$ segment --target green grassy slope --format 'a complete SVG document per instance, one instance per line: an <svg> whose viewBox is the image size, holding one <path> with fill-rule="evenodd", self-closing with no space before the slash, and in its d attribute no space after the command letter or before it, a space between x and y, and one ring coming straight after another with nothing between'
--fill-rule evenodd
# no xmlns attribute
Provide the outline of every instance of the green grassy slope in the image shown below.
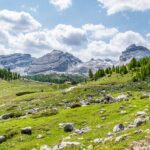
<svg viewBox="0 0 150 150"><path fill-rule="evenodd" d="M16 81L7 82L0 79L0 115L8 113L12 113L19 114L23 115L29 110L33 108L41 108L43 112L43 110L48 110L53 107L58 108L58 114L50 116L52 114L38 112L38 114L34 115L31 114L21 118L14 118L6 120L0 120L0 135L5 135L8 137L7 141L0 144L0 149L3 150L7 149L18 150L31 150L34 148L38 150L40 149L40 146L46 144L52 147L68 136L73 133L66 133L59 127L59 123L64 123L71 122L75 124L75 128L83 128L88 127L92 130L90 132L80 135L72 136L71 139L65 141L77 141L83 144L83 149L92 144L95 150L105 149L112 150L118 150L130 147L130 145L133 141L143 139L147 136L149 136L149 132L142 132L138 134L135 134L135 131L140 129L143 130L149 129L150 122L146 122L146 123L137 128L133 128L126 130L122 131L113 137L113 141L109 141L103 144L102 143L96 144L92 141L97 138L106 138L108 132L112 132L114 126L119 123L126 125L130 122L133 122L136 117L136 113L139 111L145 111L150 116L150 98L141 99L145 92L149 94L150 91L149 82L133 83L129 82L131 79L131 75L127 75L121 76L114 74L110 77L106 77L98 81L93 81L86 83L81 84L74 87L70 87L70 85L52 85L36 83L32 82ZM130 92L132 96L129 97L129 101L125 101L117 103L111 104L93 104L83 107L72 109L67 109L64 105L64 101L69 101L70 103L77 102L81 99L85 100L92 96L94 100L101 98L100 92L103 91L116 97L121 94L126 94ZM20 133L20 129L27 126L31 126L33 131L33 135L23 135ZM129 134L127 138L121 142L115 143L115 137L124 134ZM20 96L15 95L20 92L34 92L27 94ZM125 106L123 114L119 113L120 106ZM44 137L38 140L37 137L40 134ZM98 128L99 125L102 128Z"/></svg>

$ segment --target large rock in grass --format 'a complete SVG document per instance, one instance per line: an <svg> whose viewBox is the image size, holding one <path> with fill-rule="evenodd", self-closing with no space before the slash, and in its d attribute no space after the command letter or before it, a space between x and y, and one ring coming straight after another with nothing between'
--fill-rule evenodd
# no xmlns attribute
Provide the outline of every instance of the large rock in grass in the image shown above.
<svg viewBox="0 0 150 150"><path fill-rule="evenodd" d="M137 127L143 124L144 122L142 118L136 118L134 121L134 125Z"/></svg>
<svg viewBox="0 0 150 150"><path fill-rule="evenodd" d="M6 137L2 135L0 135L0 143L2 143L6 141Z"/></svg>
<svg viewBox="0 0 150 150"><path fill-rule="evenodd" d="M105 104L109 104L117 102L117 100L115 100L113 96L104 94L102 100L101 98L100 103Z"/></svg>
<svg viewBox="0 0 150 150"><path fill-rule="evenodd" d="M7 113L9 114L5 114L1 116L0 115L0 120L6 120L10 118L13 118L15 116L11 113Z"/></svg>
<svg viewBox="0 0 150 150"><path fill-rule="evenodd" d="M67 132L72 132L74 129L74 124L70 123L71 124L67 123L69 124L64 125L64 131Z"/></svg>
<svg viewBox="0 0 150 150"><path fill-rule="evenodd" d="M123 128L125 128L123 124L118 124L113 128L113 132L115 132L115 133L120 131L123 130L125 129Z"/></svg>
<svg viewBox="0 0 150 150"><path fill-rule="evenodd" d="M21 134L25 134L30 135L32 134L32 127L26 127L21 129Z"/></svg>

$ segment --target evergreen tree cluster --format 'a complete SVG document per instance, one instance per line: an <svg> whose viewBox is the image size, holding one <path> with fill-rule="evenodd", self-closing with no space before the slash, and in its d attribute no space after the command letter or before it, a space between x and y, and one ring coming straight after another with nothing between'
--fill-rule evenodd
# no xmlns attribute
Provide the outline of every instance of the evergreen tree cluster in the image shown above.
<svg viewBox="0 0 150 150"><path fill-rule="evenodd" d="M7 81L20 79L20 75L18 73L12 72L11 73L10 69L0 69L0 79L9 80Z"/></svg>
<svg viewBox="0 0 150 150"><path fill-rule="evenodd" d="M90 68L89 73L89 78L92 80L96 80L107 75L112 75L110 74L115 73L123 75L130 73L135 73L135 76L133 78L134 81L141 80L143 80L149 77L150 77L150 57L146 57L138 61L134 58L131 60L129 64L120 66L115 66L104 69L101 69L97 70L94 74Z"/></svg>
<svg viewBox="0 0 150 150"><path fill-rule="evenodd" d="M135 61L132 60L130 63L130 66L132 66L132 70L136 72L136 74L133 79L134 81L139 80L145 80L145 79L150 77L150 57L146 57L138 61L133 60Z"/></svg>
<svg viewBox="0 0 150 150"><path fill-rule="evenodd" d="M115 72L116 73L123 74L121 75L129 73L128 72L127 66L125 65L121 66L118 66L114 67L116 66L111 67L113 68L109 67L105 69L101 69L97 70L94 74L90 68L89 73L89 78L92 80L98 80L98 79L103 77L107 75L110 75Z"/></svg>
<svg viewBox="0 0 150 150"><path fill-rule="evenodd" d="M87 79L87 77L83 75L79 75L65 74L59 74L53 73L55 74L42 75L44 74L38 75L28 76L24 77L30 80L33 80L43 82L47 82L59 84L64 84L66 82L73 84L77 84L81 82L85 82Z"/></svg>

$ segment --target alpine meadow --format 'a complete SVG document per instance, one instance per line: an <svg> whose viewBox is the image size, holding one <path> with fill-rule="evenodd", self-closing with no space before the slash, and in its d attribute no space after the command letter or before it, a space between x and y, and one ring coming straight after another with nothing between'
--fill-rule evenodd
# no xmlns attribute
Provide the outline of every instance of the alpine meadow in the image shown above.
<svg viewBox="0 0 150 150"><path fill-rule="evenodd" d="M32 0L28 1L24 0L1 0L0 3L0 100L0 150L150 150L150 19L150 0L61 0Z"/></svg>

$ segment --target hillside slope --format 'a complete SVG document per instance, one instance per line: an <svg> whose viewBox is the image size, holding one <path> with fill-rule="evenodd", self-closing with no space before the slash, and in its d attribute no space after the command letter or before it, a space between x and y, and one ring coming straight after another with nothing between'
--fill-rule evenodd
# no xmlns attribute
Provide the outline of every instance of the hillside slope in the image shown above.
<svg viewBox="0 0 150 150"><path fill-rule="evenodd" d="M54 149L59 149L58 147L63 145L67 149L84 149L92 150L90 149L99 150L118 150L128 148L130 149L132 143L143 139L150 134L149 128L150 124L149 118L150 112L150 94L149 81L144 81L135 83L130 81L132 78L131 74L124 75L114 74L109 77L105 77L100 80L80 84L76 86L66 85L53 85L22 81L13 81L7 82L0 79L0 113L1 117L0 124L0 135L5 137L7 139L0 144L0 150L10 149L15 150L32 150L30 149L44 150L44 147L50 147ZM72 123L74 124L72 132L65 132L63 128L61 127L63 123ZM32 134L22 134L21 129L27 127L31 127ZM124 130L123 129L117 132L113 132L114 128L118 124L123 124ZM137 125L135 119L140 117L142 122ZM11 114L10 117L3 119L4 114ZM65 142L73 142L68 148Z"/></svg>

